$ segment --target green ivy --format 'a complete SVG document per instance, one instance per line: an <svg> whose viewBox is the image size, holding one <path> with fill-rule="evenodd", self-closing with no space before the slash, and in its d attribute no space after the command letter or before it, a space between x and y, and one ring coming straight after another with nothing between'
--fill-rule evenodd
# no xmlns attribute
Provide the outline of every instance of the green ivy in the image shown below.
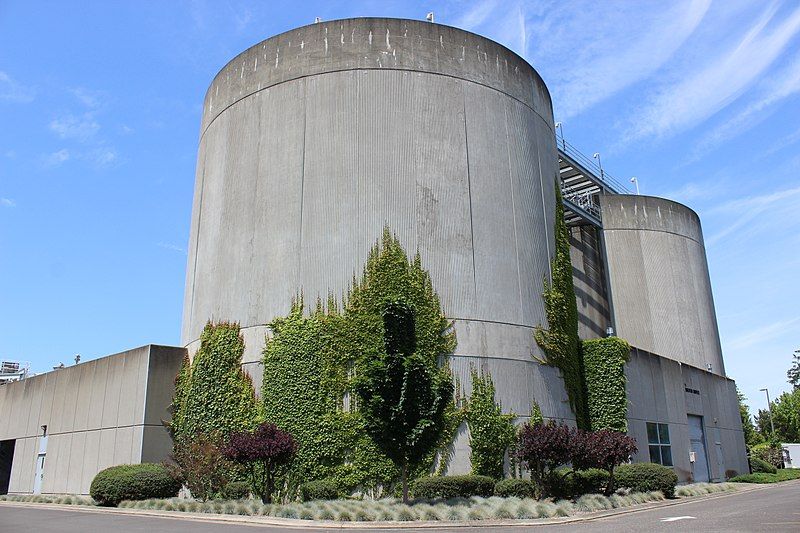
<svg viewBox="0 0 800 533"><path fill-rule="evenodd" d="M559 369L563 378L571 407L576 417L578 428L588 429L590 425L587 413L584 377L580 340L578 334L578 315L570 253L569 232L565 222L560 187L556 183L556 198L554 231L555 235L555 254L551 263L552 281L544 281L543 296L548 329L538 326L534 333L534 338L545 354L544 362Z"/></svg>
<svg viewBox="0 0 800 533"><path fill-rule="evenodd" d="M474 369L471 371L472 391L465 408L466 418L470 432L471 461L473 474L487 476L501 480L504 476L504 465L505 453L514 443L516 439L516 429L514 424L515 414L503 414L501 405L495 401L495 388L490 374L482 375Z"/></svg>
<svg viewBox="0 0 800 533"><path fill-rule="evenodd" d="M293 434L299 443L297 455L286 476L286 482L291 487L307 481L326 478L333 478L342 489L370 491L382 486L387 488L399 478L399 470L375 445L367 434L353 391L353 381L368 355L382 353L384 349L383 310L388 302L407 302L415 312L416 353L429 365L439 365L455 349L456 339L450 323L443 315L428 273L423 268L418 254L410 262L398 239L387 229L370 252L361 277L355 278L341 305L330 295L324 304L319 299L311 315L305 315L302 297L294 301L289 316L277 318L270 323L271 335L264 347L262 397L266 419ZM461 422L459 411L452 404L445 412L445 426L436 449L413 471L413 477L430 473L438 454L440 467L447 462L449 446Z"/></svg>
<svg viewBox="0 0 800 533"><path fill-rule="evenodd" d="M609 429L623 432L627 432L627 408L626 379L624 371L625 363L629 360L630 346L625 340L615 337L583 340L583 353L588 402L588 407L592 430Z"/></svg>
<svg viewBox="0 0 800 533"><path fill-rule="evenodd" d="M176 389L172 407L173 415L171 426L176 445L199 434L218 433L224 437L234 431L251 430L257 425L261 416L251 379L241 368L240 362L244 351L244 343L238 324L222 323L215 325L208 323L201 334L200 347L190 365L186 358L176 379Z"/></svg>

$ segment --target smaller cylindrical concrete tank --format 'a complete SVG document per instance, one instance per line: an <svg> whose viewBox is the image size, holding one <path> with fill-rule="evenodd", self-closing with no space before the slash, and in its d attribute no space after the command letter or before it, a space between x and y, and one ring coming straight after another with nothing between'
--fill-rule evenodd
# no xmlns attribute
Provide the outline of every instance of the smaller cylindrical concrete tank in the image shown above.
<svg viewBox="0 0 800 533"><path fill-rule="evenodd" d="M724 371L719 335L701 226L698 215L686 206L666 199L636 195L609 195L600 197L613 312L617 334L638 348L721 375Z"/></svg>

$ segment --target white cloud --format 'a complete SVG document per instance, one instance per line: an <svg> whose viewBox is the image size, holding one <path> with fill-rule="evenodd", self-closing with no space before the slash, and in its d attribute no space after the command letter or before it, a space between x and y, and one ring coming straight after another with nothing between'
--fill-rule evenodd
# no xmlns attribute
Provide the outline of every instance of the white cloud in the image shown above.
<svg viewBox="0 0 800 533"><path fill-rule="evenodd" d="M80 101L84 106L90 109L96 109L101 107L106 99L106 95L101 91L95 91L87 89L83 87L78 87L70 89L70 91L74 97Z"/></svg>
<svg viewBox="0 0 800 533"><path fill-rule="evenodd" d="M0 101L3 101L19 103L28 103L34 100L35 94L35 90L32 88L23 86L13 79L4 71L0 71Z"/></svg>
<svg viewBox="0 0 800 533"><path fill-rule="evenodd" d="M724 350L743 350L779 337L783 335L788 335L794 332L793 326L800 324L800 316L759 327L744 333L724 343Z"/></svg>
<svg viewBox="0 0 800 533"><path fill-rule="evenodd" d="M628 140L644 137L670 135L702 122L739 98L746 89L777 59L800 30L800 8L772 24L777 8L773 5L752 26L740 40L720 57L712 57L705 68L683 80L663 87L636 115Z"/></svg>
<svg viewBox="0 0 800 533"><path fill-rule="evenodd" d="M68 149L62 149L45 156L44 155L43 161L44 165L48 167L56 167L71 159L71 155Z"/></svg>
<svg viewBox="0 0 800 533"><path fill-rule="evenodd" d="M186 249L182 247L173 244L161 242L160 241L157 245L157 246L165 249L174 251L179 252L184 254L186 253Z"/></svg>
<svg viewBox="0 0 800 533"><path fill-rule="evenodd" d="M100 128L100 124L96 121L91 113L87 113L80 116L69 114L52 120L49 125L50 130L56 134L60 139L72 139L81 142L86 142L95 136Z"/></svg>
<svg viewBox="0 0 800 533"><path fill-rule="evenodd" d="M695 159L702 153L712 149L728 140L737 136L765 120L775 109L775 105L800 91L800 55L782 72L769 82L759 98L708 134L700 141L695 151Z"/></svg>
<svg viewBox="0 0 800 533"><path fill-rule="evenodd" d="M89 160L98 167L104 167L112 165L118 161L118 155L115 149L108 147L102 147L91 151L84 157Z"/></svg>
<svg viewBox="0 0 800 533"><path fill-rule="evenodd" d="M451 25L472 31L485 22L489 16L491 16L496 7L498 6L499 0L484 0L474 4L469 10L460 17L455 19Z"/></svg>
<svg viewBox="0 0 800 533"><path fill-rule="evenodd" d="M7 207L14 207L16 206L16 202L12 199L6 198L2 197L4 198L0 198L0 206Z"/></svg>
<svg viewBox="0 0 800 533"><path fill-rule="evenodd" d="M611 6L600 3L591 8L587 6L587 13L559 23L562 28L543 35L543 39L556 39L563 43L558 49L561 65L555 68L555 93L559 118L564 119L574 116L636 83L649 78L663 66L700 26L710 6L710 0L694 0L690 2L662 3L657 10L639 10L634 21L629 10L614 10Z"/></svg>
<svg viewBox="0 0 800 533"><path fill-rule="evenodd" d="M800 186L778 191L768 194L745 197L725 203L707 211L707 215L721 215L731 217L722 230L705 240L708 248L732 236L742 239L766 229L771 229L779 221L793 220L800 207Z"/></svg>

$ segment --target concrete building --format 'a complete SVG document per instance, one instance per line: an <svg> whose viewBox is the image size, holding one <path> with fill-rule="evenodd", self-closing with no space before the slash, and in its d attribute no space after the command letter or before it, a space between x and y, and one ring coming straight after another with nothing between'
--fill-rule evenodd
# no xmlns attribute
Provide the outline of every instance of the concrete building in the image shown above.
<svg viewBox="0 0 800 533"><path fill-rule="evenodd" d="M526 61L494 41L452 27L412 20L368 18L323 22L288 31L245 50L218 73L206 94L200 133L181 342L193 356L206 321L239 321L247 347L242 363L260 391L260 357L271 319L288 313L292 297L302 290L308 299L343 292L387 223L409 252L418 250L459 338L450 365L468 392L470 366L492 373L503 408L527 420L534 399L548 418L575 424L558 370L537 362L542 354L532 337L535 326L547 325L541 293L553 253L556 186L561 188L571 236L573 268L582 339L617 333L635 347L627 367L630 432L640 444L636 459L673 465L681 481L716 479L748 470L734 384L725 375L699 219L692 210L668 200L631 195L593 162L556 135L550 94L542 79ZM40 484L43 492L86 492L93 473L110 464L163 459L170 446L159 420L167 418L172 382L185 349L148 347L0 387L0 412L12 412L13 421L0 420L0 493L6 470L11 493L34 491L38 450L47 441L48 468ZM469 471L468 434L461 430L450 472ZM110 397L110 401L95 402L96 390Z"/></svg>
<svg viewBox="0 0 800 533"><path fill-rule="evenodd" d="M170 419L169 409L174 389L173 381L185 352L182 348L149 345L57 370L0 386L0 493L55 493L88 494L91 481L96 473L109 466L143 462L159 462L165 459L172 449L171 439L161 421Z"/></svg>

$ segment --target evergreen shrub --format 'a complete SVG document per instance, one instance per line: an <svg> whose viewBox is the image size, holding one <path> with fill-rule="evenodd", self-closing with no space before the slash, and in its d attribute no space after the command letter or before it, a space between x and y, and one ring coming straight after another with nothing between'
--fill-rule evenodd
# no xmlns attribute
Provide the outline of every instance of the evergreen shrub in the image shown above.
<svg viewBox="0 0 800 533"><path fill-rule="evenodd" d="M225 485L221 494L224 499L234 500L245 499L249 497L251 490L249 483L242 481L234 481Z"/></svg>
<svg viewBox="0 0 800 533"><path fill-rule="evenodd" d="M412 487L415 498L430 499L442 498L447 499L459 497L468 498L474 496L489 497L494 494L495 480L488 476L472 475L459 475L457 476L432 476L419 478L415 480Z"/></svg>
<svg viewBox="0 0 800 533"><path fill-rule="evenodd" d="M532 481L523 479L515 478L517 479L505 479L500 481L495 484L495 496L503 497L532 498L536 498L536 487Z"/></svg>
<svg viewBox="0 0 800 533"><path fill-rule="evenodd" d="M777 474L777 468L769 463L757 457L750 457L750 463L753 473L762 473Z"/></svg>
<svg viewBox="0 0 800 533"><path fill-rule="evenodd" d="M338 498L339 492L337 484L334 479L323 479L321 480L311 481L304 483L299 486L299 492L301 500L305 502L315 500L333 500Z"/></svg>
<svg viewBox="0 0 800 533"><path fill-rule="evenodd" d="M672 468L653 463L635 463L622 465L616 468L615 473L615 481L617 486L621 488L627 488L635 492L641 492L660 491L668 498L673 498L678 479Z"/></svg>
<svg viewBox="0 0 800 533"><path fill-rule="evenodd" d="M90 490L91 497L101 506L117 506L122 500L144 500L152 498L169 498L177 496L182 484L161 464L143 463L141 464L129 464L110 467L98 472L91 483Z"/></svg>

